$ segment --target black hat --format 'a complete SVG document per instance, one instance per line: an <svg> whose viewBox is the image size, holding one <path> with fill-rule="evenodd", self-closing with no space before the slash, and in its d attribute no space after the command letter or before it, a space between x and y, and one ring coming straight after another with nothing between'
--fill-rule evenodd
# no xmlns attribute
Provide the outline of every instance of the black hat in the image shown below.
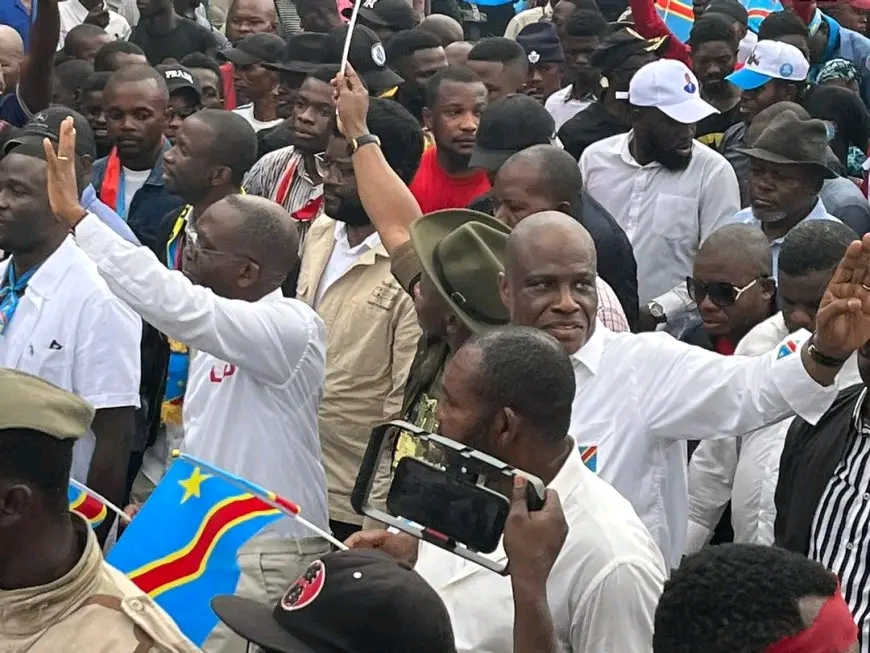
<svg viewBox="0 0 870 653"><path fill-rule="evenodd" d="M566 59L554 24L549 22L535 22L524 27L516 36L516 41L524 48L530 64L564 63Z"/></svg>
<svg viewBox="0 0 870 653"><path fill-rule="evenodd" d="M555 140L555 123L553 117L539 102L528 96L521 94L513 94L500 99L488 106L481 117L474 146L468 166L475 168L482 168L494 173L514 154L533 145L552 144Z"/></svg>
<svg viewBox="0 0 870 653"><path fill-rule="evenodd" d="M276 606L266 606L251 600L233 596L217 596L211 602L213 610L229 628L245 639L266 649L283 653L383 653L389 651L414 651L418 653L456 653L451 623L445 606L433 588L412 569L397 562L385 553L374 551L350 550L331 553L312 563L304 574L294 582Z"/></svg>
<svg viewBox="0 0 870 653"><path fill-rule="evenodd" d="M189 69L178 64L173 64L169 65L161 65L155 66L155 69L162 74L168 88L170 95L182 90L188 90L195 94L197 102L201 101L201 87L197 79Z"/></svg>
<svg viewBox="0 0 870 653"><path fill-rule="evenodd" d="M42 148L43 139L48 138L55 144L59 142L60 126L67 117L72 116L76 133L75 153L79 156L87 155L96 159L96 141L92 130L87 120L80 114L66 107L60 106L53 106L33 115L29 122L22 128L16 131L15 135L4 144L3 154L7 154L15 147L19 145L32 145Z"/></svg>
<svg viewBox="0 0 870 653"><path fill-rule="evenodd" d="M268 33L259 33L250 35L241 40L236 46L226 50L218 51L218 56L238 66L248 66L259 63L276 63L280 61L286 46L286 41L276 34Z"/></svg>
<svg viewBox="0 0 870 653"><path fill-rule="evenodd" d="M708 6L704 13L726 15L744 26L748 26L748 11L741 3L734 0L714 0Z"/></svg>
<svg viewBox="0 0 870 653"><path fill-rule="evenodd" d="M837 173L830 169L827 164L827 152L828 148L827 131L824 121L816 119L802 119L795 112L786 110L775 117L756 139L752 148L741 148L737 150L751 158L774 163L790 165L802 165L814 168L822 173L824 178L831 179L838 177Z"/></svg>
<svg viewBox="0 0 870 653"><path fill-rule="evenodd" d="M352 36L348 59L353 68L363 80L373 95L401 84L405 80L387 66L386 52L380 38L370 29L360 25L356 25ZM333 30L330 35L333 40L333 51L340 58L348 31L348 26L344 25Z"/></svg>
<svg viewBox="0 0 870 653"><path fill-rule="evenodd" d="M590 65L606 74L619 68L632 56L645 53L658 53L668 42L668 36L651 39L645 39L631 28L625 27L611 33L592 53L590 57Z"/></svg>
<svg viewBox="0 0 870 653"><path fill-rule="evenodd" d="M302 74L312 73L321 64L339 63L339 59L335 55L332 40L328 34L306 32L295 35L290 38L285 47L280 61L276 63L265 62L263 66L271 70Z"/></svg>
<svg viewBox="0 0 870 653"><path fill-rule="evenodd" d="M418 17L407 0L359 0L363 2L358 13L358 20L364 25L375 29L382 28L388 28L397 32L412 29L418 25ZM345 18L350 18L353 7L345 9L342 13Z"/></svg>

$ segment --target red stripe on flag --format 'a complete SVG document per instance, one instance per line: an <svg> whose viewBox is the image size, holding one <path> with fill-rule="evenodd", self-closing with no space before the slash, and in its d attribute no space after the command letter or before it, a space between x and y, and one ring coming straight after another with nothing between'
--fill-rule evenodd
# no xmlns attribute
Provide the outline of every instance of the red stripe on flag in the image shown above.
<svg viewBox="0 0 870 653"><path fill-rule="evenodd" d="M677 0L656 0L656 7L663 11L685 19L690 21L694 21L694 13L691 6L682 3Z"/></svg>

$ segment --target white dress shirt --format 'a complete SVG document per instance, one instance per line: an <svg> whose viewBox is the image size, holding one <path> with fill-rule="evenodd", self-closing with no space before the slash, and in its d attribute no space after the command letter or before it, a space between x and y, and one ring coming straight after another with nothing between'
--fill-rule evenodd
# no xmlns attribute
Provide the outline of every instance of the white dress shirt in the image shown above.
<svg viewBox="0 0 870 653"><path fill-rule="evenodd" d="M57 4L60 16L60 33L57 47L58 51L63 47L67 33L78 25L83 24L89 12L79 0L65 0ZM105 31L115 39L127 40L131 33L131 27L127 20L114 10L108 8L109 21Z"/></svg>
<svg viewBox="0 0 870 653"><path fill-rule="evenodd" d="M139 406L140 362L141 319L111 292L92 261L77 247L72 237L67 237L34 274L30 280L11 321L0 338L0 365L37 376L81 397L98 409ZM85 484L95 443L93 432L75 443L71 476ZM0 263L0 279L5 279L10 259Z"/></svg>
<svg viewBox="0 0 870 653"><path fill-rule="evenodd" d="M702 441L695 450L689 464L689 519L686 554L697 552L709 542L729 500L731 504L731 517L735 543L772 545L774 541L775 495L781 455L787 433L793 420L789 419L742 436ZM789 334L781 312L752 328L737 346L734 355L761 356L776 348ZM847 387L861 381L854 354L839 374L840 387Z"/></svg>
<svg viewBox="0 0 870 653"><path fill-rule="evenodd" d="M562 125L581 111L588 107L592 102L594 98L590 96L580 99L569 98L573 90L573 85L569 85L552 94L545 102L545 107L555 121L555 131L558 132Z"/></svg>
<svg viewBox="0 0 870 653"><path fill-rule="evenodd" d="M792 354L777 358L777 351L762 357L723 356L681 342L664 333L614 333L598 325L586 344L572 356L577 387L569 432L578 444L587 466L611 484L630 501L660 547L670 568L676 568L684 551L688 517L686 439L700 440L740 435L796 414L813 424L836 398L837 383L824 389L808 375L800 359L800 346L809 333L805 331L795 334Z"/></svg>
<svg viewBox="0 0 870 653"><path fill-rule="evenodd" d="M695 255L700 245L713 231L730 222L740 207L738 182L732 167L722 155L694 140L691 161L685 170L677 172L668 170L656 161L640 166L628 150L633 131L595 142L583 152L579 164L585 189L610 212L629 238L637 261L639 302L642 306L656 298L669 314L690 303L685 293L685 278L691 275Z"/></svg>
<svg viewBox="0 0 870 653"><path fill-rule="evenodd" d="M321 460L316 416L325 374L325 327L314 311L299 300L284 298L279 289L256 302L226 299L190 282L181 272L168 270L148 248L132 246L114 233L91 213L76 228L77 243L92 257L112 291L158 330L193 349L184 404L184 436L182 450L300 504L307 519L323 529L328 528L326 482ZM304 538L312 535L293 519L285 518L263 530L263 535Z"/></svg>
<svg viewBox="0 0 870 653"><path fill-rule="evenodd" d="M337 220L334 232L334 245L323 273L316 294L314 308L319 307L321 299L328 288L341 278L348 269L365 253L378 247L381 243L380 235L376 232L372 233L360 243L354 247L350 246L347 235L347 225Z"/></svg>
<svg viewBox="0 0 870 653"><path fill-rule="evenodd" d="M548 600L557 638L565 651L576 653L648 653L652 651L653 617L667 574L662 557L650 535L628 503L614 489L587 471L576 447L549 486L559 494L570 531L547 581ZM510 579L431 545L422 542L416 569L438 593L446 606L452 621L457 653L511 653L513 649L513 599ZM502 543L488 558L504 563L507 559Z"/></svg>

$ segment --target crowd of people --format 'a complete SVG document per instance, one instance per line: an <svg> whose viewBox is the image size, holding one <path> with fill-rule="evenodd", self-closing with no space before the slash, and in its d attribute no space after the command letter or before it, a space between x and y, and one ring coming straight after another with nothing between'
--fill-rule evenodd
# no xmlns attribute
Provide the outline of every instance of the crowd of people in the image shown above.
<svg viewBox="0 0 870 653"><path fill-rule="evenodd" d="M739 0L694 0L692 29L685 43L674 36L651 0L534 0L522 11L509 4L418 0L230 0L3 0L0 17L0 652L104 651L313 653L870 653L870 210L867 177L870 166L870 2L793 0L755 25ZM350 547L343 551L290 516L270 524L241 547L234 596L210 596L219 625L195 645L148 594L103 560L125 528L112 514L94 529L68 506L70 478L135 519L179 451L300 504L307 521ZM507 577L360 515L351 498L373 429L396 418L449 438L539 478L548 488L542 510L529 510L523 477L514 483L503 539L488 559L508 567ZM382 503L398 460L429 455L409 433L393 429L386 441L371 500Z"/></svg>

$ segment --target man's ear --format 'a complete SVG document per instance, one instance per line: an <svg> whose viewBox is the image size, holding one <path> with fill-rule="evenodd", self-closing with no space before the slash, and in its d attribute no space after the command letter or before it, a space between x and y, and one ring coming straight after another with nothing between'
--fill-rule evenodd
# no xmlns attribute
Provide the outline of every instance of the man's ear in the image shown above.
<svg viewBox="0 0 870 653"><path fill-rule="evenodd" d="M422 115L425 129L432 131L432 113L428 107L424 107L422 111Z"/></svg>

